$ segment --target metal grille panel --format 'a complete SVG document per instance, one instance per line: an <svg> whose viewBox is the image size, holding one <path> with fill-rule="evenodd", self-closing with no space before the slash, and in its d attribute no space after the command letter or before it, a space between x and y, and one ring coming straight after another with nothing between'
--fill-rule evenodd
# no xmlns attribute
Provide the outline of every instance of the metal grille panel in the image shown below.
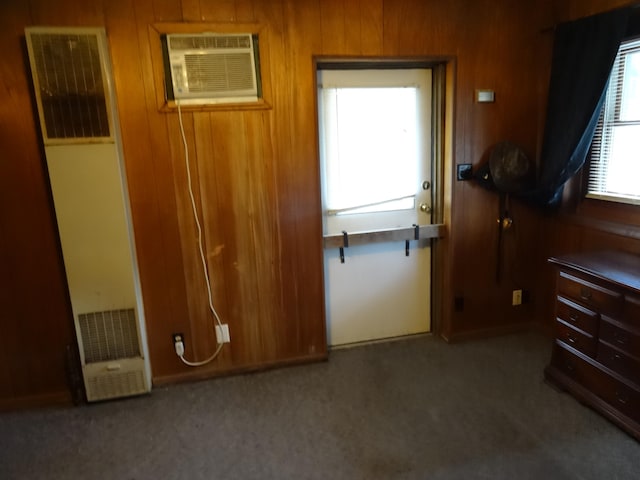
<svg viewBox="0 0 640 480"><path fill-rule="evenodd" d="M109 311L88 313L79 315L79 323L82 339L85 363L90 363L136 357L140 357L140 350L134 309L124 309Z"/></svg>
<svg viewBox="0 0 640 480"><path fill-rule="evenodd" d="M143 370L125 372L91 376L87 381L86 387L87 397L88 401L103 400L140 394L147 392L145 385Z"/></svg>
<svg viewBox="0 0 640 480"><path fill-rule="evenodd" d="M47 138L54 139L99 137L110 137L110 131L99 49L97 35L83 34L71 34L31 33L31 39L39 88L39 93Z"/></svg>
<svg viewBox="0 0 640 480"><path fill-rule="evenodd" d="M170 46L172 50L195 50L199 49L226 48L232 49L237 48L251 48L251 39L249 35L202 35L190 36L172 35L170 38Z"/></svg>
<svg viewBox="0 0 640 480"><path fill-rule="evenodd" d="M217 54L207 54L185 55L185 63L187 70L188 83L190 92L223 92L247 90L251 90L255 88L252 69L252 61L250 53L237 53Z"/></svg>

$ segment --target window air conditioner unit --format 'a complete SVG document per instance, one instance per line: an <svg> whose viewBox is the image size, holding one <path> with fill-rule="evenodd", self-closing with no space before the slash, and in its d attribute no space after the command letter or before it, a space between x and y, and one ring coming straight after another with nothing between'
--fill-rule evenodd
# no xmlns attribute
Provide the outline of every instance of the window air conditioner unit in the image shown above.
<svg viewBox="0 0 640 480"><path fill-rule="evenodd" d="M258 68L257 38L250 34L226 34L204 33L202 34L167 34L164 39L165 61L165 80L167 84L167 96L169 100L176 100L186 105L246 102L256 102L260 95Z"/></svg>

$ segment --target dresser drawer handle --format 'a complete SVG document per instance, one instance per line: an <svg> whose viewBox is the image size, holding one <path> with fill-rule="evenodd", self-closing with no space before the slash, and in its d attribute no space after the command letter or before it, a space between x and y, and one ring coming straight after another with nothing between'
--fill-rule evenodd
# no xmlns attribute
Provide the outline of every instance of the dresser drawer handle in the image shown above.
<svg viewBox="0 0 640 480"><path fill-rule="evenodd" d="M570 372L574 372L575 370L574 365L570 363L566 363L565 366L566 370Z"/></svg>
<svg viewBox="0 0 640 480"><path fill-rule="evenodd" d="M626 344L628 339L626 335L618 332L614 332L614 338L618 344L623 345L625 345Z"/></svg>
<svg viewBox="0 0 640 480"><path fill-rule="evenodd" d="M569 320L573 322L577 322L579 318L579 315L575 313L571 313L569 316Z"/></svg>
<svg viewBox="0 0 640 480"><path fill-rule="evenodd" d="M571 344L575 344L576 340L571 334L567 333L567 339Z"/></svg>
<svg viewBox="0 0 640 480"><path fill-rule="evenodd" d="M616 398L618 402L624 405L626 405L628 401L628 396L619 392L616 392Z"/></svg>
<svg viewBox="0 0 640 480"><path fill-rule="evenodd" d="M618 361L622 359L622 357L621 355L616 353L611 355L611 360L614 361Z"/></svg>
<svg viewBox="0 0 640 480"><path fill-rule="evenodd" d="M580 295L582 300L591 300L592 296L592 292L587 288L581 288Z"/></svg>

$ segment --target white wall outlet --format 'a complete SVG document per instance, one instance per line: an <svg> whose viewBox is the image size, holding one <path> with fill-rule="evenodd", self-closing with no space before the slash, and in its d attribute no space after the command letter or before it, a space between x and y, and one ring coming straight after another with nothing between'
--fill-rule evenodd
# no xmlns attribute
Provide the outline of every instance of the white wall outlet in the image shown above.
<svg viewBox="0 0 640 480"><path fill-rule="evenodd" d="M512 305L514 306L521 305L522 303L522 290L518 289L519 290L513 290L512 297Z"/></svg>
<svg viewBox="0 0 640 480"><path fill-rule="evenodd" d="M216 325L215 327L217 342L220 343L229 343L230 341L230 336L228 324L224 324L220 325Z"/></svg>

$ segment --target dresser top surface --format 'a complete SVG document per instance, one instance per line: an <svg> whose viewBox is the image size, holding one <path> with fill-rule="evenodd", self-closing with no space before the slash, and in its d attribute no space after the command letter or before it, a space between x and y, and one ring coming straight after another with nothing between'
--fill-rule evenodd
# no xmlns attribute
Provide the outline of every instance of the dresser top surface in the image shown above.
<svg viewBox="0 0 640 480"><path fill-rule="evenodd" d="M549 262L563 268L570 268L588 274L592 275L602 280L614 283L625 288L631 288L640 294L640 256L624 252L616 251L598 251L596 252L586 252L562 255L549 258Z"/></svg>

